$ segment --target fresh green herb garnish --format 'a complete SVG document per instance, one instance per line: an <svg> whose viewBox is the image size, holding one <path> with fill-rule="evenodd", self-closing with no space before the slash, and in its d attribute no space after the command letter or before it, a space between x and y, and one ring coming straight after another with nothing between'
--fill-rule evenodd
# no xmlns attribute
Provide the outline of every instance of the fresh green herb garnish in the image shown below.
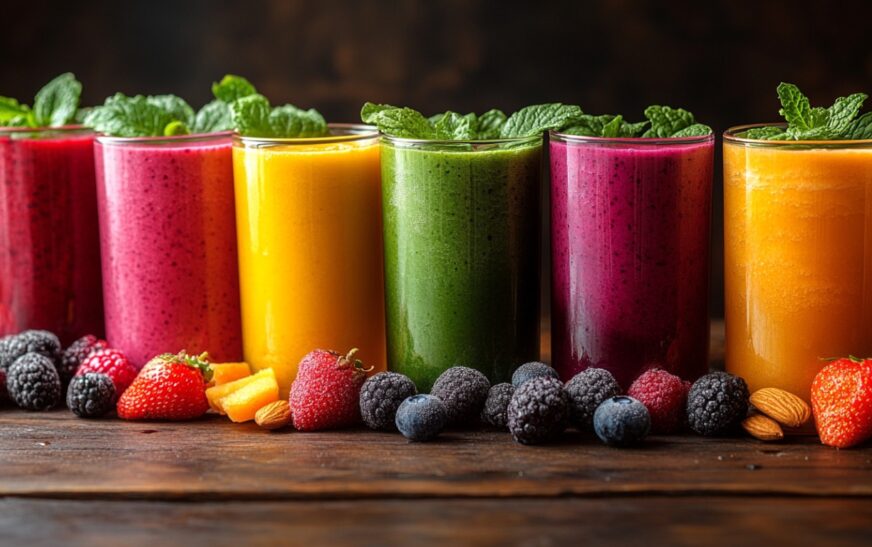
<svg viewBox="0 0 872 547"><path fill-rule="evenodd" d="M49 82L35 96L33 109L11 98L0 97L0 126L25 127L60 127L75 121L82 89L81 83L77 81L72 73L64 73Z"/></svg>
<svg viewBox="0 0 872 547"><path fill-rule="evenodd" d="M708 135L712 133L712 129L707 125L696 123L693 114L683 109L676 109L666 106L652 105L645 109L644 113L647 121L633 123L625 121L622 115L584 115L578 123L563 130L564 134L612 138L673 138Z"/></svg>
<svg viewBox="0 0 872 547"><path fill-rule="evenodd" d="M327 123L321 114L314 109L303 110L289 104L272 108L265 96L254 94L237 99L230 104L231 116L234 128L242 135L253 137L282 138L307 138L323 136L329 134Z"/></svg>
<svg viewBox="0 0 872 547"><path fill-rule="evenodd" d="M194 122L194 132L199 133L207 133L233 130L235 128L230 109L230 104L237 100L257 93L255 87L244 77L228 74L223 77L221 81L212 84L212 91L215 99L205 105L197 112Z"/></svg>
<svg viewBox="0 0 872 547"><path fill-rule="evenodd" d="M107 98L103 105L93 108L85 117L85 125L109 136L124 137L144 137L188 134L194 118L193 110L180 98L166 95L156 96L139 96L129 97L121 93Z"/></svg>
<svg viewBox="0 0 872 547"><path fill-rule="evenodd" d="M482 140L531 137L552 129L558 129L578 121L582 115L581 109L576 106L554 103L528 106L507 117L502 111L494 109L486 112L480 116L473 113L461 114L450 111L427 118L417 111L410 108L380 104L366 103L361 110L361 118L364 122L377 126L380 131L393 137L435 140Z"/></svg>
<svg viewBox="0 0 872 547"><path fill-rule="evenodd" d="M750 129L738 135L744 138L766 140L849 140L872 139L872 112L858 117L864 101L869 97L863 93L855 93L845 97L839 97L831 107L812 107L809 100L796 85L782 82L776 89L781 105L779 113L787 122L787 127L767 126Z"/></svg>

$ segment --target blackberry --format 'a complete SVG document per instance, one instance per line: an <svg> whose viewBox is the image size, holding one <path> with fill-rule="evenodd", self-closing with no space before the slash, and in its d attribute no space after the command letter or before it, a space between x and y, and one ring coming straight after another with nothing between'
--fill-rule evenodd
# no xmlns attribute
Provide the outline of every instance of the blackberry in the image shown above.
<svg viewBox="0 0 872 547"><path fill-rule="evenodd" d="M712 436L726 434L736 429L747 414L748 408L749 393L747 385L743 379L725 372L712 372L701 377L691 386L687 401L687 416L689 425L693 431L706 436Z"/></svg>
<svg viewBox="0 0 872 547"><path fill-rule="evenodd" d="M21 408L31 410L47 410L57 405L61 399L61 386L60 379L53 363L48 357L35 353L28 353L16 359L7 371L7 386L10 398Z"/></svg>
<svg viewBox="0 0 872 547"><path fill-rule="evenodd" d="M593 416L598 406L605 400L621 394L621 388L610 372L600 368L589 368L577 374L565 385L565 389L570 399L570 421L578 430L589 431L593 430Z"/></svg>
<svg viewBox="0 0 872 547"><path fill-rule="evenodd" d="M360 410L363 421L369 428L377 430L396 430L395 420L397 409L404 400L417 393L416 387L413 381L405 375L393 372L381 372L367 379L362 386L360 393Z"/></svg>
<svg viewBox="0 0 872 547"><path fill-rule="evenodd" d="M508 405L515 391L515 387L509 383L501 383L491 387L483 409L481 413L481 421L492 427L500 429L506 429L508 424Z"/></svg>
<svg viewBox="0 0 872 547"><path fill-rule="evenodd" d="M547 377L537 377L526 382L515 391L508 406L508 428L516 441L523 444L537 444L548 441L564 431L568 421L570 410L569 396L564 390L561 382L553 378Z"/></svg>
<svg viewBox="0 0 872 547"><path fill-rule="evenodd" d="M16 359L28 353L36 353L47 357L55 367L61 353L61 345L57 336L46 330L28 330L15 335L4 337L0 342L0 368L8 369Z"/></svg>
<svg viewBox="0 0 872 547"><path fill-rule="evenodd" d="M479 371L465 366L454 366L444 371L436 380L431 391L432 395L438 397L444 403L448 421L448 425L455 425L468 426L476 424L487 397L491 382Z"/></svg>
<svg viewBox="0 0 872 547"><path fill-rule="evenodd" d="M596 410L594 415L593 424L596 435L605 443L609 445L622 447L634 445L642 441L649 434L651 427L651 420L649 412L645 405L636 399L626 396L617 396L605 400Z"/></svg>
<svg viewBox="0 0 872 547"><path fill-rule="evenodd" d="M82 418L96 418L104 415L114 408L116 400L116 394L113 381L107 375L98 373L86 373L83 375L74 377L70 382L66 396L66 404L73 413Z"/></svg>
<svg viewBox="0 0 872 547"><path fill-rule="evenodd" d="M63 386L69 384L70 380L75 374L82 362L94 351L108 348L108 343L104 340L100 339L93 335L85 335L75 341L63 351L57 365L57 369Z"/></svg>
<svg viewBox="0 0 872 547"><path fill-rule="evenodd" d="M444 428L447 422L447 414L446 407L440 399L432 395L418 394L405 399L397 409L395 423L398 430L409 440L421 442L430 440L438 436Z"/></svg>
<svg viewBox="0 0 872 547"><path fill-rule="evenodd" d="M6 376L7 378L6 370L0 368L0 407L7 401L8 397L7 389L6 384Z"/></svg>
<svg viewBox="0 0 872 547"><path fill-rule="evenodd" d="M515 370L512 375L512 384L516 389L529 379L542 376L555 378L559 380L559 375L553 367L541 362L530 362L522 365Z"/></svg>

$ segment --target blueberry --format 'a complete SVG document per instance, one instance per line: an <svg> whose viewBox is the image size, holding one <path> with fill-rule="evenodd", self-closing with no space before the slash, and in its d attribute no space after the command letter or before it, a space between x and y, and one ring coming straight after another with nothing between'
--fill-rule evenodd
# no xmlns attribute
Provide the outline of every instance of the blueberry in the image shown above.
<svg viewBox="0 0 872 547"><path fill-rule="evenodd" d="M559 376L554 368L544 363L534 361L522 365L515 370L512 376L512 385L517 389L525 382L536 377L550 377L559 380Z"/></svg>
<svg viewBox="0 0 872 547"><path fill-rule="evenodd" d="M444 403L436 396L424 394L418 394L407 398L400 404L396 414L396 425L398 430L407 438L412 441L428 441L439 435L445 427L447 420L447 415Z"/></svg>
<svg viewBox="0 0 872 547"><path fill-rule="evenodd" d="M631 397L623 396L617 396L605 400L599 405L594 414L593 421L595 433L604 443L614 446L629 446L639 443L648 435L651 423L649 412L643 403Z"/></svg>

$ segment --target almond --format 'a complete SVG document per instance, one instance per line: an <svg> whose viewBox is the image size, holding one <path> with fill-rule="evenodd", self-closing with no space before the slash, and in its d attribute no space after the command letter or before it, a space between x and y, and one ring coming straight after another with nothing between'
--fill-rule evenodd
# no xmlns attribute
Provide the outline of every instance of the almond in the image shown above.
<svg viewBox="0 0 872 547"><path fill-rule="evenodd" d="M270 430L278 429L287 426L291 420L291 412L288 401L280 400L268 404L258 410L255 415L255 423L262 428Z"/></svg>
<svg viewBox="0 0 872 547"><path fill-rule="evenodd" d="M763 388L753 393L750 397L750 401L755 408L781 424L790 427L799 427L808 421L811 416L811 410L808 404L801 398L787 391L777 388Z"/></svg>
<svg viewBox="0 0 872 547"><path fill-rule="evenodd" d="M784 434L779 424L774 420L762 414L753 414L742 421L742 425L743 429L756 439L764 441L775 441L783 439Z"/></svg>

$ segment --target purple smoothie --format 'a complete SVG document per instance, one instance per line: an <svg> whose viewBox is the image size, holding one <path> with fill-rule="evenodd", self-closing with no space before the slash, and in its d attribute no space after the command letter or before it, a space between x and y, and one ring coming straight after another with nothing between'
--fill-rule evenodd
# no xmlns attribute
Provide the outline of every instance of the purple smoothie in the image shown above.
<svg viewBox="0 0 872 547"><path fill-rule="evenodd" d="M208 351L214 361L239 361L242 357L231 140L228 133L202 136L144 139L97 138L96 155L107 340L111 345L124 351L135 365L141 366L157 354L185 350L189 353Z"/></svg>
<svg viewBox="0 0 872 547"><path fill-rule="evenodd" d="M706 372L709 340L708 287L711 194L714 140L712 136L662 140L644 139L617 140L553 135L550 143L552 219L552 352L554 365L565 381L589 366L609 369L625 390L642 371L658 366L691 381Z"/></svg>

